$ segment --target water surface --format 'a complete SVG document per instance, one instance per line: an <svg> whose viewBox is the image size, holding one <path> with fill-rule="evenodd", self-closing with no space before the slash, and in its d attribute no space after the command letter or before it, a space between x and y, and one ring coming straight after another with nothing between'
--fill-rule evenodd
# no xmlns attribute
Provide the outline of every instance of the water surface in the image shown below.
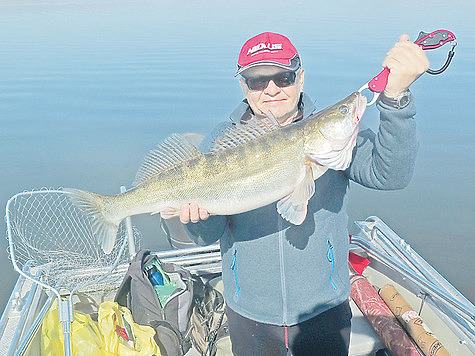
<svg viewBox="0 0 475 356"><path fill-rule="evenodd" d="M475 175L474 150L475 129L473 109L475 46L472 2L459 0L454 2L432 1L430 9L409 0L385 5L381 1L312 3L303 1L242 1L234 3L218 1L197 2L186 0L179 3L143 0L35 1L0 1L0 205L17 192L44 187L76 187L106 194L116 193L121 185L130 186L139 164L146 152L171 133L193 131L207 133L217 122L225 120L243 96L234 75L238 50L247 38L262 31L274 31L288 35L299 50L306 70L305 90L321 109L339 100L378 73L385 54L402 33L407 33L414 39L420 30L450 29L457 35L459 43L454 61L447 72L440 76L423 75L412 88L416 99L420 148L414 178L407 189L394 192L379 192L351 185L350 221L376 214L386 221L471 300L475 300L473 219L475 215L473 179ZM144 246L151 249L168 248L163 237L158 236L157 217L139 217L134 220L144 234ZM6 253L7 241L2 239L0 265L3 269L0 305L2 310L16 277ZM365 114L363 125L378 129L377 111L373 106ZM436 67L442 64L448 47L428 54Z"/></svg>

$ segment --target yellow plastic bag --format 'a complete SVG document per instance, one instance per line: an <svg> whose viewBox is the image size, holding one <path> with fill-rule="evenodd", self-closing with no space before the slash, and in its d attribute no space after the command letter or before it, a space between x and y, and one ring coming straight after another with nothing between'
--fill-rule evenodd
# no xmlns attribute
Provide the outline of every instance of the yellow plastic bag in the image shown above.
<svg viewBox="0 0 475 356"><path fill-rule="evenodd" d="M119 305L115 302L106 301L101 304L98 315L98 324L105 341L105 349L110 353L127 356L140 355L160 355L159 349L154 339L155 330L149 326L145 326L134 323L131 313L127 308ZM127 330L132 330L134 341L127 341L119 335Z"/></svg>
<svg viewBox="0 0 475 356"><path fill-rule="evenodd" d="M104 356L110 356L114 354L105 352L103 348L103 339L100 330L98 329L97 322L93 321L89 315L78 312L74 312L74 319L71 326L71 340L74 356L89 356L93 355ZM58 301L56 299L48 311L42 324L41 351L41 355L46 356L51 356L64 355L64 340L63 327L58 318Z"/></svg>
<svg viewBox="0 0 475 356"><path fill-rule="evenodd" d="M148 326L139 325L134 322L130 312L127 308L120 306L116 303L107 301L102 303L99 308L98 322L91 319L90 315L79 312L74 312L74 318L71 327L72 356L104 356L121 355L125 356L148 355L155 355L160 356L160 351L154 339L155 330ZM55 356L64 354L64 338L62 326L58 319L58 303L55 299L42 324L41 351L41 356ZM134 337L130 338L124 334L125 330Z"/></svg>

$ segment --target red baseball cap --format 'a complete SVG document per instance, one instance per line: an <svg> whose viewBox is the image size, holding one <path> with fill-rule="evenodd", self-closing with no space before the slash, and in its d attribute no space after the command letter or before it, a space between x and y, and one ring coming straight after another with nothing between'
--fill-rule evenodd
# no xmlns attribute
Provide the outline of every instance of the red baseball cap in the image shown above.
<svg viewBox="0 0 475 356"><path fill-rule="evenodd" d="M236 75L241 73L246 69L260 65L273 65L290 70L296 70L300 68L301 64L299 56L297 51L288 38L280 34L269 32L265 32L251 38L245 42L240 52L238 59L238 69Z"/></svg>

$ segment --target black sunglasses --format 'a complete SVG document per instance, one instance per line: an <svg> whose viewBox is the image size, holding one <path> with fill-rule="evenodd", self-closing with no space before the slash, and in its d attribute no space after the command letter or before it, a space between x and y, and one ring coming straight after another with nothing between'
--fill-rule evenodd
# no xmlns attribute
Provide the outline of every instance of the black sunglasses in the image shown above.
<svg viewBox="0 0 475 356"><path fill-rule="evenodd" d="M264 90L268 85L271 80L279 87L287 87L295 84L296 76L296 72L292 71L286 71L270 76L265 76L253 77L249 78L243 77L246 84L250 90L259 91Z"/></svg>

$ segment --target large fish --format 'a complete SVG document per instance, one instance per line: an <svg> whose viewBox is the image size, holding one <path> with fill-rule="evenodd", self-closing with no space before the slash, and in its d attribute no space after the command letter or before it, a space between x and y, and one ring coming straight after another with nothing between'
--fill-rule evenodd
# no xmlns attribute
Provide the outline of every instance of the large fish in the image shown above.
<svg viewBox="0 0 475 356"><path fill-rule="evenodd" d="M119 223L128 216L146 213L159 213L166 218L178 216L181 204L185 202L195 202L215 215L232 215L258 208L277 201L277 209L283 218L298 226L306 218L308 201L315 192L315 180L328 169L343 170L349 166L358 131L358 125L366 107L366 98L358 93L354 93L336 104L292 125L281 127L274 121L252 119L246 124L240 124L228 130L225 135L215 141L210 153L204 154L180 135L175 134L169 137L147 156L137 174L133 189L117 195L105 196L75 189L65 189L70 195L71 200L87 215L93 218L92 228L105 253L112 252Z"/></svg>

